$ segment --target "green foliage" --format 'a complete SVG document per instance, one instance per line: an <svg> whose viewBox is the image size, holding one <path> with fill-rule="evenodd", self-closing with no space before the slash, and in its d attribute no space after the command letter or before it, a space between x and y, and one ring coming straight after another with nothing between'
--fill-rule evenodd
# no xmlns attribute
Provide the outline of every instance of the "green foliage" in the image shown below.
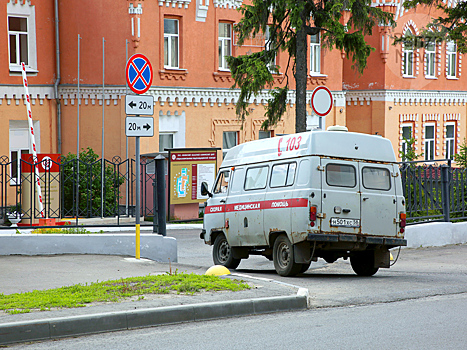
<svg viewBox="0 0 467 350"><path fill-rule="evenodd" d="M444 15L433 19L427 26L420 31L420 35L409 39L410 41L417 40L422 46L430 41L455 41L457 45L457 50L462 53L467 53L467 25L466 21L467 17L467 3L462 1L456 3L455 6L451 7L441 0L412 0L404 2L404 7L409 8L414 8L419 5L434 7L443 11ZM407 40L408 39L401 37L395 43Z"/></svg>
<svg viewBox="0 0 467 350"><path fill-rule="evenodd" d="M460 146L460 152L454 155L454 159L456 163L456 165L463 169L467 168L467 148L466 139L464 138L463 142Z"/></svg>
<svg viewBox="0 0 467 350"><path fill-rule="evenodd" d="M264 49L260 52L236 57L231 57L227 59L236 86L240 87L240 95L236 110L238 118L243 122L248 114L248 105L252 96L258 94L264 88L270 88L273 81L273 74L279 67L270 67L276 55L281 51L287 52L289 57L285 71L285 87L272 90L265 116L268 120L262 125L263 129L276 125L286 110L285 105L289 83L289 66L294 73L297 86L303 86L304 91L297 93L297 110L305 111L306 82L306 72L301 75L301 69L306 66L307 52L306 36L321 33L322 47L344 50L348 58L352 60L353 66L358 72L362 73L366 66L368 57L374 49L365 42L365 35L371 35L374 26L383 23L394 25L393 14L383 11L377 7L372 7L372 0L330 0L326 1L306 0L252 0L251 5L243 4L239 9L243 16L241 20L235 27L239 45L243 44L247 38L263 33L269 28L269 41L265 43ZM349 11L350 15L348 22L344 26L342 18L344 11ZM298 84L298 79L303 83L304 78L305 84ZM297 124L296 129L301 129Z"/></svg>
<svg viewBox="0 0 467 350"><path fill-rule="evenodd" d="M170 293L185 294L192 294L205 291L219 291L223 290L238 291L250 288L247 284L240 280L223 279L216 276L211 276L180 273L175 274L153 275L92 283L88 285L79 284L71 286L47 290L36 291L6 295L0 293L0 309L12 314L21 313L27 313L32 310L45 311L54 308L67 308L82 307L94 302L118 302L136 296L138 301L144 299L144 295L153 294L166 294Z"/></svg>
<svg viewBox="0 0 467 350"><path fill-rule="evenodd" d="M79 162L79 167L76 154L69 153L62 162L62 169L64 185L63 190L65 215L76 215L76 182L79 177L79 198L78 202L80 215L84 215L88 217L101 216L101 193L102 163L97 154L89 147L80 151ZM106 212L115 213L118 208L118 202L119 198L118 193L119 186L124 183L124 177L120 176L114 168L110 165L105 165L104 172L104 217Z"/></svg>
<svg viewBox="0 0 467 350"><path fill-rule="evenodd" d="M419 157L423 156L423 153L417 154L416 155L415 146L415 142L416 142L415 138L410 138L410 139L403 137L405 138L403 138L406 144L406 148L405 152L403 151L399 151L399 155L402 160L405 161L416 161Z"/></svg>

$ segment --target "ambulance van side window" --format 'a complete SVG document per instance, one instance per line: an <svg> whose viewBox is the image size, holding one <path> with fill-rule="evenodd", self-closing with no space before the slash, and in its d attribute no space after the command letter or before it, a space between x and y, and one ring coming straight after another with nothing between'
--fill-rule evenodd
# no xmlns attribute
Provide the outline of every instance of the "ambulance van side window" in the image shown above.
<svg viewBox="0 0 467 350"><path fill-rule="evenodd" d="M350 165L338 164L326 164L326 181L329 186L350 187L356 187L356 172L355 167Z"/></svg>
<svg viewBox="0 0 467 350"><path fill-rule="evenodd" d="M244 185L245 190L248 190L263 189L266 187L268 175L268 166L264 166L260 167L256 167L247 169L245 183L245 187Z"/></svg>
<svg viewBox="0 0 467 350"><path fill-rule="evenodd" d="M372 167L363 167L362 172L363 186L368 189L389 191L391 187L390 177L390 173L388 169Z"/></svg>
<svg viewBox="0 0 467 350"><path fill-rule="evenodd" d="M296 163L288 163L284 164L278 164L273 166L272 171L270 183L270 188L289 186L293 185L295 177Z"/></svg>
<svg viewBox="0 0 467 350"><path fill-rule="evenodd" d="M226 170L228 171L222 171L219 176L213 192L214 194L225 193L227 192L228 184L230 176L230 171Z"/></svg>
<svg viewBox="0 0 467 350"><path fill-rule="evenodd" d="M233 177L231 186L229 194L233 194L239 193L242 191L242 187L244 180L244 169L240 168L236 168L233 172L232 177Z"/></svg>

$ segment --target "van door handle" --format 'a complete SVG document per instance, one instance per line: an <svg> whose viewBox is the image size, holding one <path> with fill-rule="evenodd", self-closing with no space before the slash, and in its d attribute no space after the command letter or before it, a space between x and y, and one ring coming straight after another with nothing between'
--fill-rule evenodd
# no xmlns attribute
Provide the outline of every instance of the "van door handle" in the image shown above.
<svg viewBox="0 0 467 350"><path fill-rule="evenodd" d="M344 208L343 211L344 213L348 213L352 210Z"/></svg>
<svg viewBox="0 0 467 350"><path fill-rule="evenodd" d="M226 201L226 199L221 199L220 201L221 203L225 203Z"/></svg>
<svg viewBox="0 0 467 350"><path fill-rule="evenodd" d="M365 201L369 199L369 197L363 197L363 201Z"/></svg>

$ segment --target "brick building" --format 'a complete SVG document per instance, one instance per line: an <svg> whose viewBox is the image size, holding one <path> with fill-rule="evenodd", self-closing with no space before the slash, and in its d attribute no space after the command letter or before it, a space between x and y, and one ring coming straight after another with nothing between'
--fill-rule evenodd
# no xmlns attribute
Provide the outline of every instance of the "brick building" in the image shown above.
<svg viewBox="0 0 467 350"><path fill-rule="evenodd" d="M126 87L125 68L127 58L136 53L143 53L151 61L154 73L152 86L146 94L154 95L155 137L141 139L141 154L150 154L168 147L219 147L226 149L236 144L264 137L294 132L294 93L290 92L286 115L276 127L266 132L260 130L267 96L266 92L250 100L250 113L243 127L236 118L234 106L240 92L231 88L233 81L225 61L225 56L245 54L263 48L267 35L252 38L241 47L237 46L232 26L239 21L241 0L138 0L74 1L2 0L0 19L3 23L4 35L0 35L0 45L5 48L0 54L0 118L5 127L0 130L0 153L14 159L22 152L29 152L27 118L20 68L20 61L26 61L38 151L44 153L76 153L79 115L79 148L90 147L101 154L103 118L105 131L105 158L134 156L134 139L125 137L125 115L124 96L130 92ZM309 37L309 59L307 125L309 129L326 127L335 124L346 125L349 130L382 135L392 140L396 153L405 147L403 136L414 136L418 153L424 153L427 159L443 159L455 153L466 134L466 79L462 73L463 55L457 53L454 43L435 43L419 49L392 44L391 36L408 32L416 33L436 14L435 10L421 7L406 12L398 1L386 2L374 0L374 6L382 6L395 13L397 28L378 26L368 40L376 50L369 58L367 70L359 77L341 51L323 49L319 35ZM313 114L309 101L313 88L325 84L332 92L335 106L325 118ZM275 61L281 67L274 77L277 85L282 85L288 57L282 52ZM79 71L79 99L78 94L78 67Z"/></svg>

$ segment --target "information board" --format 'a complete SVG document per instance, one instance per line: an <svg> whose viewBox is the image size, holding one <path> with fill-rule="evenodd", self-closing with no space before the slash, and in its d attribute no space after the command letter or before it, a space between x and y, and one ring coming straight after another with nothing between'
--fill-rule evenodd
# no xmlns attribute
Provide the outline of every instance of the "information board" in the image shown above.
<svg viewBox="0 0 467 350"><path fill-rule="evenodd" d="M206 201L207 197L201 195L201 184L203 181L207 182L210 189L213 185L217 169L217 149L174 149L169 151L169 194L170 204L179 204L198 203Z"/></svg>

